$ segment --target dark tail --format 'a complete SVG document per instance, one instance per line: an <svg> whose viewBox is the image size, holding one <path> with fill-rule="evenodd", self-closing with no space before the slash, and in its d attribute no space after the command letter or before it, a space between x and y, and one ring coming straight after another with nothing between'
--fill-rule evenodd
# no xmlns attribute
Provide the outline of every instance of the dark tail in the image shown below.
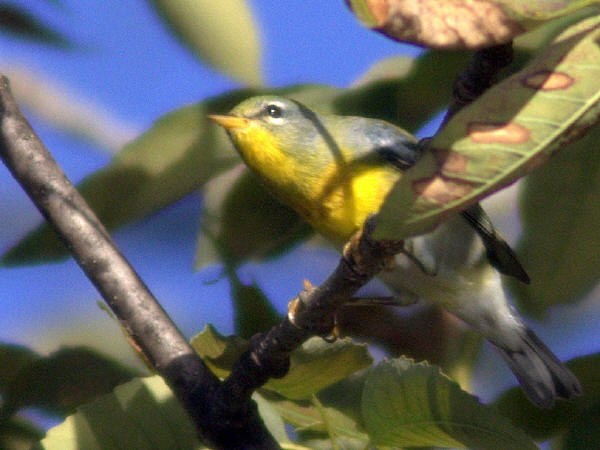
<svg viewBox="0 0 600 450"><path fill-rule="evenodd" d="M509 349L498 346L500 353L519 381L526 395L537 406L543 408L553 408L556 398L569 399L582 393L582 388L580 383L570 370L564 365L557 358L530 329L525 327L521 334L521 344L519 349Z"/></svg>

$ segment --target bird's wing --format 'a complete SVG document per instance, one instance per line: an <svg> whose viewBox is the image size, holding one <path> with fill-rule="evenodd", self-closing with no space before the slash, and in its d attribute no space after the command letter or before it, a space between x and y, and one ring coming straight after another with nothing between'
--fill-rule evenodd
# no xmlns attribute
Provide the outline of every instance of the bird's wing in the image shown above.
<svg viewBox="0 0 600 450"><path fill-rule="evenodd" d="M398 169L405 170L413 166L421 155L420 149L417 143L405 137L399 136L395 138L384 137L376 142L375 150L378 155Z"/></svg>
<svg viewBox="0 0 600 450"><path fill-rule="evenodd" d="M491 221L479 203L460 213L473 227L482 240L486 250L487 257L491 264L500 272L506 275L511 276L527 284L530 284L530 279L526 272L518 260L516 255L509 245L496 230Z"/></svg>
<svg viewBox="0 0 600 450"><path fill-rule="evenodd" d="M482 240L485 247L487 256L492 266L505 275L512 276L525 283L530 284L529 277L518 260L516 255L508 244L496 230L488 216L480 205L477 204L462 212L463 217L470 223ZM400 170L405 170L413 166L422 154L423 148L410 134L404 134L400 129L389 127L377 129L369 137L373 150L387 162ZM422 255L415 254L414 250L409 252L412 257L421 262L421 266L425 268L425 272L435 272L435 268L422 259Z"/></svg>
<svg viewBox="0 0 600 450"><path fill-rule="evenodd" d="M400 128L380 120L361 118L352 118L352 133L348 133L348 138L353 140L346 145L354 150L358 159L365 158L372 158L375 154L387 163L400 170L405 170L415 164L419 158L422 152L417 139L409 133Z"/></svg>

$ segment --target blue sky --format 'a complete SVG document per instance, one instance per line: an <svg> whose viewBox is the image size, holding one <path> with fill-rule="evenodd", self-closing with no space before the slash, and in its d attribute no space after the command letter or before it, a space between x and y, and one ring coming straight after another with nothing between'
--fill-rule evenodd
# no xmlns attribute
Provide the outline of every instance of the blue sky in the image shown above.
<svg viewBox="0 0 600 450"><path fill-rule="evenodd" d="M0 36L0 67L25 66L39 76L65 88L74 96L86 99L132 129L142 131L160 116L176 108L239 86L235 82L203 65L168 34L151 8L143 0L64 0L62 8L53 7L49 1L20 2L77 43L74 50L64 51ZM255 0L250 3L263 33L265 82L273 87L302 82L318 82L343 87L350 84L381 58L401 54L417 54L417 48L395 43L362 27L346 8L343 1ZM223 333L232 333L232 317L227 284L221 281L213 282L219 275L218 268L196 273L192 272L195 238L201 201L197 195L183 200L165 211L115 233L116 241L154 293L188 336L211 322ZM81 336L87 336L84 343L107 342L120 338L119 332L95 303L99 296L74 262L68 262L46 266L11 269L0 268L0 340L33 345L37 349L47 351L62 342L81 342ZM283 264L294 261L292 272L270 271L274 262L262 268L249 265L241 273L245 281L256 279L274 299L279 309L299 290L303 278L319 283L336 261L332 253L299 251L283 258ZM76 181L109 161L110 155L104 150L58 132L30 111L26 111L38 133L72 180ZM17 241L24 231L33 227L42 219L3 166L0 170L0 252ZM559 307L544 326L536 327L541 336L561 357L574 356L584 350L586 335L579 333L573 338ZM498 372L503 378L503 384L514 383L498 357L488 349L481 371L487 374ZM63 332L65 320L75 324L77 329L69 334ZM574 317L591 320L584 305ZM102 323L99 332L92 323Z"/></svg>

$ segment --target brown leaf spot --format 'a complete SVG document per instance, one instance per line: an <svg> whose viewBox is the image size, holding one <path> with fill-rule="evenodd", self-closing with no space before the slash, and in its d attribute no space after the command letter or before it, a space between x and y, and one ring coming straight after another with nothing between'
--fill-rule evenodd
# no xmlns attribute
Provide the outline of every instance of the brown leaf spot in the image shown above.
<svg viewBox="0 0 600 450"><path fill-rule="evenodd" d="M522 81L523 85L530 88L544 91L565 89L569 87L574 83L574 79L566 73L560 72L555 72L547 70L542 70L526 76Z"/></svg>
<svg viewBox="0 0 600 450"><path fill-rule="evenodd" d="M469 136L473 141L481 143L519 144L526 142L529 139L530 131L523 126L513 122L505 123L493 123L473 122L468 125L468 132Z"/></svg>
<svg viewBox="0 0 600 450"><path fill-rule="evenodd" d="M462 174L466 172L468 163L468 158L464 155L452 150L444 149L434 149L433 152L439 167L444 173Z"/></svg>
<svg viewBox="0 0 600 450"><path fill-rule="evenodd" d="M388 0L367 0L367 4L369 11L371 15L375 21L378 28L384 25L388 19L389 9Z"/></svg>
<svg viewBox="0 0 600 450"><path fill-rule="evenodd" d="M473 185L466 181L449 179L440 174L433 177L416 180L413 184L413 189L417 195L424 199L440 205L444 205L459 199L469 194L473 189Z"/></svg>

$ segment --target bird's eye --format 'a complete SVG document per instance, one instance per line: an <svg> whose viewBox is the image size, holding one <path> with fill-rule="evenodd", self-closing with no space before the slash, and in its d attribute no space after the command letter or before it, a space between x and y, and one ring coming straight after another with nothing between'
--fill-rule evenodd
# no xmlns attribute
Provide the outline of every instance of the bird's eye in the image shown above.
<svg viewBox="0 0 600 450"><path fill-rule="evenodd" d="M268 116L275 119L280 118L281 118L282 114L282 111L280 107L272 104L266 106L265 110Z"/></svg>

